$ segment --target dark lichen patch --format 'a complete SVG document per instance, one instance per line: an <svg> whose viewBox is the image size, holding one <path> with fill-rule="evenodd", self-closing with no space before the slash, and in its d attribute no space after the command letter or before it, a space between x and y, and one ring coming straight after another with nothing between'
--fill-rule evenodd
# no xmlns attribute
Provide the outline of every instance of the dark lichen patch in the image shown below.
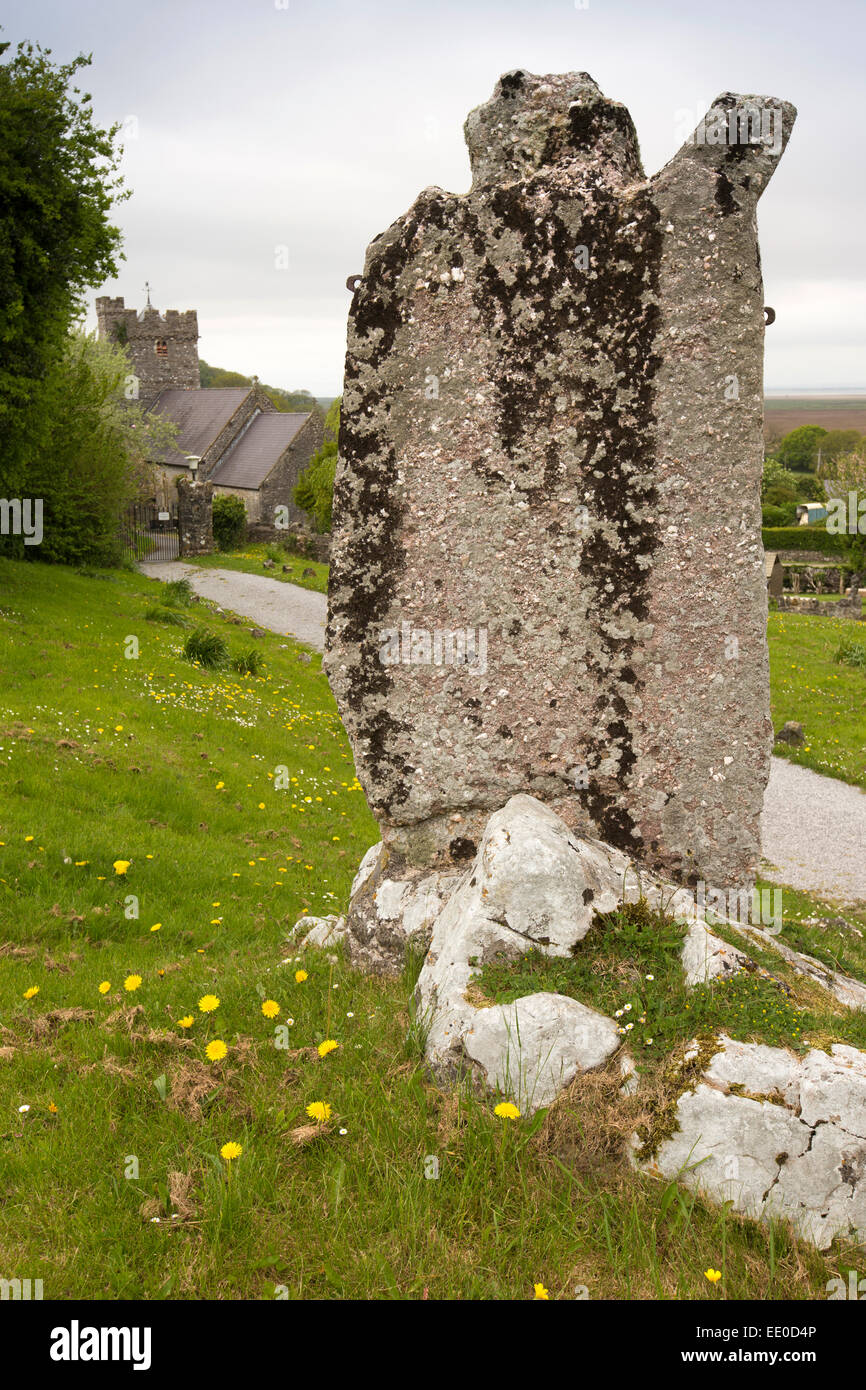
<svg viewBox="0 0 866 1390"><path fill-rule="evenodd" d="M333 650L335 630L343 644L357 644L360 656L348 667L344 701L356 717L356 740L364 756L364 765L377 784L391 787L389 806L407 800L413 770L396 752L400 737L409 727L389 714L385 706L392 684L389 667L379 659L382 623L389 610L406 557L396 538L403 518L396 494L397 459L389 434L370 424L388 404L380 372L383 362L392 351L403 320L399 281L419 221L411 215L391 229L390 239L383 239L353 297L351 316L355 349L347 352L345 381L359 383L352 387L351 408L345 410L340 435L340 463L335 480L334 512L337 519L362 515L369 518L367 526L349 529L334 547L329 586L328 650Z"/></svg>
<svg viewBox="0 0 866 1390"><path fill-rule="evenodd" d="M716 170L715 200L724 215L729 215L739 211L739 205L733 196L734 190L734 185L723 170Z"/></svg>
<svg viewBox="0 0 866 1390"><path fill-rule="evenodd" d="M653 475L657 429L654 411L655 378L660 360L655 348L658 319L657 294L662 242L658 213L645 190L625 203L620 190L594 184L586 201L593 206L579 235L591 248L595 275L587 275L574 261L575 236L560 213L582 191L576 187L567 200L556 192L545 201L545 216L538 216L542 191L550 193L545 174L488 192L487 203L503 233L518 237L521 250L504 269L488 255L477 269L473 299L493 347L500 452L515 465L509 478L502 467L475 458L472 467L492 488L514 487L533 506L554 496L567 470L554 444L546 450L542 485L527 483L521 460L541 431L557 431L556 392L573 403L575 416L584 420L580 487L591 516L603 520L584 541L580 571L588 593L592 640L586 644L589 675L604 689L613 687L613 698L598 697L604 717L585 759L592 775L580 798L603 839L632 853L642 847L625 802L636 755L632 745L630 711L641 687L633 665L634 637L613 638L607 630L624 613L642 622L647 616L650 574L647 562L660 545L652 518L658 500ZM556 358L557 391L547 394L538 390L539 364ZM463 207L459 223L467 238L477 234L480 223L474 209ZM595 775L599 763L612 755L619 763L616 777L603 779ZM592 338L585 337L587 323L593 323ZM570 641L569 629L562 629L562 642ZM585 109L581 121L595 120Z"/></svg>
<svg viewBox="0 0 866 1390"><path fill-rule="evenodd" d="M464 862L474 858L477 852L477 846L475 842L465 837L456 837L449 842L449 853L452 860L456 863Z"/></svg>

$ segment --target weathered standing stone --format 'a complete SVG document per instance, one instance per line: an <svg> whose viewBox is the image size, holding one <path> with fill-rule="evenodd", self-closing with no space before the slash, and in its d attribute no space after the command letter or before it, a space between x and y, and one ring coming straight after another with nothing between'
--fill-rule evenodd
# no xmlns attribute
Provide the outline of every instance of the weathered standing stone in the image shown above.
<svg viewBox="0 0 866 1390"><path fill-rule="evenodd" d="M370 247L351 308L337 479L326 663L366 794L389 847L416 866L471 861L487 818L515 793L529 793L553 806L574 829L598 837L683 881L745 883L754 875L771 740L765 624L767 601L760 530L763 304L754 210L790 132L795 110L777 99L721 96L703 132L651 180L644 179L632 119L584 74L538 77L514 71L465 123L474 183L462 197L431 187ZM748 106L758 112L751 143L736 118Z"/></svg>

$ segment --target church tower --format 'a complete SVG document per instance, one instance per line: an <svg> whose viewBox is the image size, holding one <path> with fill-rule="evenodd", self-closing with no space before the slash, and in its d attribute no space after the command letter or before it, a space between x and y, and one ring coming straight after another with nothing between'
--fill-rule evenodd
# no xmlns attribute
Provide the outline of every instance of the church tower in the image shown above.
<svg viewBox="0 0 866 1390"><path fill-rule="evenodd" d="M163 316L151 304L148 292L147 304L141 312L125 307L123 297L112 298L107 296L96 298L98 338L118 343L127 350L138 385L138 399L145 406L151 405L161 391L168 388L196 389L200 387L197 314L195 310L183 312L168 309Z"/></svg>

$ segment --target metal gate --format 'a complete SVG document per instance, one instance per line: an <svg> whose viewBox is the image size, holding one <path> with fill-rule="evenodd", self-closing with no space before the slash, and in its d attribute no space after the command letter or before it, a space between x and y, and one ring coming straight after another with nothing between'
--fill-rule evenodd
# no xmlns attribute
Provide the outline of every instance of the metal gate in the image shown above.
<svg viewBox="0 0 866 1390"><path fill-rule="evenodd" d="M129 508L123 520L121 531L121 538L124 549L134 560L145 563L178 559L179 553L179 532L177 503L168 509L153 503L137 503Z"/></svg>

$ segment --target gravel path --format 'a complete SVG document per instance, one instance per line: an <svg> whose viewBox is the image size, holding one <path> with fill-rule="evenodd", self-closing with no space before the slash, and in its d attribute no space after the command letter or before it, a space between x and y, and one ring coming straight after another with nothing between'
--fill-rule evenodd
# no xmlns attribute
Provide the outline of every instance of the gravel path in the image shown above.
<svg viewBox="0 0 866 1390"><path fill-rule="evenodd" d="M866 900L866 793L857 788L782 759L774 757L762 815L762 854L770 869L764 868L765 876L798 889L848 902Z"/></svg>
<svg viewBox="0 0 866 1390"><path fill-rule="evenodd" d="M187 577L197 595L214 601L220 606L252 620L259 626L283 635L290 636L318 651L323 651L327 605L327 596L289 583L262 576L220 569L205 569L178 561L141 565L141 572L151 578L166 581Z"/></svg>

